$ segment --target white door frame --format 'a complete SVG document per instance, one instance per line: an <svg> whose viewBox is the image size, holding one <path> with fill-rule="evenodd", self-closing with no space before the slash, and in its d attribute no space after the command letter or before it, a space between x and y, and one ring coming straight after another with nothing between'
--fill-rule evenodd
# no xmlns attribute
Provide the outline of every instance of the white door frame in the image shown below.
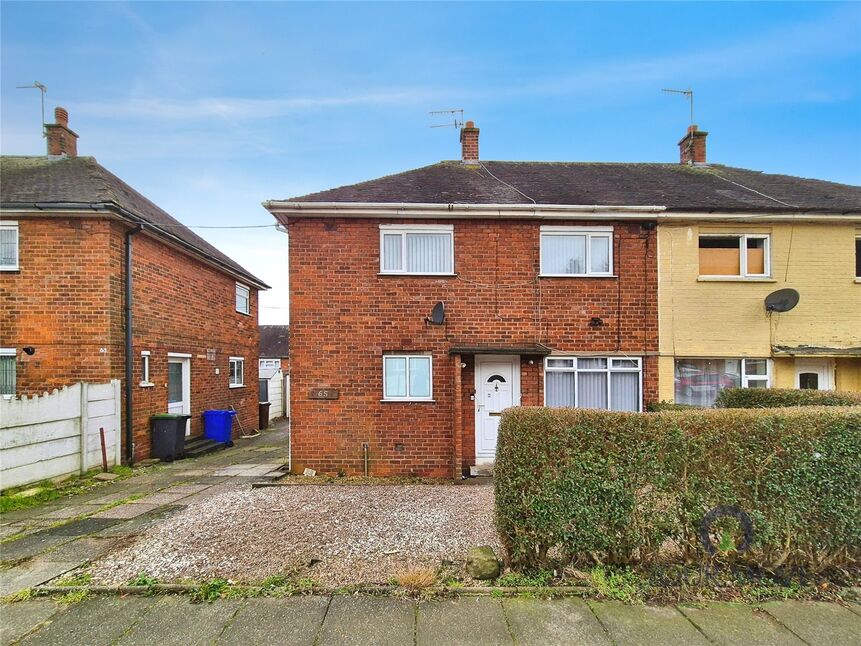
<svg viewBox="0 0 861 646"><path fill-rule="evenodd" d="M512 366L512 406L521 406L521 396L520 355L492 355L475 355L474 364L474 387L475 393L474 400L474 436L475 456L476 464L492 464L495 460L495 456L479 455L479 437L481 432L482 414L479 395L481 391L482 381L482 363L499 362L510 362Z"/></svg>
<svg viewBox="0 0 861 646"><path fill-rule="evenodd" d="M834 360L829 358L795 358L795 389L800 388L800 374L809 372L819 374L819 390L833 390L835 386L834 371L835 373Z"/></svg>
<svg viewBox="0 0 861 646"><path fill-rule="evenodd" d="M181 365L183 399L180 411L174 410L170 410L172 404L168 403L168 412L191 415L191 355L180 353L168 353L168 363L177 363ZM190 418L186 423L186 436L190 435Z"/></svg>

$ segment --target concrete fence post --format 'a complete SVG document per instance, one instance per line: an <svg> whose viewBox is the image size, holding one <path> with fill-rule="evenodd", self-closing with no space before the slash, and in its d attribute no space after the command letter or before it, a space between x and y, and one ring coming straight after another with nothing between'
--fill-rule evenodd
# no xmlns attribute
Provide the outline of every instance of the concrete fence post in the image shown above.
<svg viewBox="0 0 861 646"><path fill-rule="evenodd" d="M121 430L123 427L121 417L122 413L121 386L121 381L117 379L112 379L111 383L113 390L114 409L116 424L114 428L115 442L115 465L119 467L122 463L122 434Z"/></svg>
<svg viewBox="0 0 861 646"><path fill-rule="evenodd" d="M85 382L81 384L80 409L79 421L80 425L80 473L83 474L87 471L86 465L87 445L86 441L88 422L88 404L89 384Z"/></svg>

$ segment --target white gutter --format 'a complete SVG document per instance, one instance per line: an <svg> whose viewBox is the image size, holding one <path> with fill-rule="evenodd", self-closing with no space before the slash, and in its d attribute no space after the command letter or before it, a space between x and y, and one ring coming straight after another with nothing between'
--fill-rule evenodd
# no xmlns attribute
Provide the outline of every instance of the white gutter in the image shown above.
<svg viewBox="0 0 861 646"><path fill-rule="evenodd" d="M667 212L666 207L657 205L618 206L608 205L508 204L474 204L299 202L273 200L262 203L264 207L275 216L298 218L331 217L340 218L489 219L548 219L631 220L684 221L712 221L783 222L806 221L831 222L861 222L861 213L837 214L831 213L765 212Z"/></svg>

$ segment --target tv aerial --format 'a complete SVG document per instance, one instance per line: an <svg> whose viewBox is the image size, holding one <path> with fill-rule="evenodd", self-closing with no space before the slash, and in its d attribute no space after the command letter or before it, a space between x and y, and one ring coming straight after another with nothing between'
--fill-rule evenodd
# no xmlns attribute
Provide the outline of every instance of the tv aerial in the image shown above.
<svg viewBox="0 0 861 646"><path fill-rule="evenodd" d="M766 297L765 302L765 310L770 313L775 312L781 313L790 311L798 304L800 297L798 290L790 288L785 288L773 292Z"/></svg>
<svg viewBox="0 0 861 646"><path fill-rule="evenodd" d="M47 90L46 86L38 81L34 81L34 83L30 85L16 86L17 89L38 89L41 94L41 117L40 128L43 138L45 135L45 130L44 126L45 122L45 97Z"/></svg>
<svg viewBox="0 0 861 646"><path fill-rule="evenodd" d="M662 92L669 93L677 94L685 96L689 100L690 108L690 125L694 125L694 95L693 91L690 87L686 89L662 89Z"/></svg>
<svg viewBox="0 0 861 646"><path fill-rule="evenodd" d="M458 130L462 128L464 124L464 109L451 109L449 110L441 110L431 111L427 114L437 117L440 115L447 115L452 118L452 122L430 125L431 128L438 128L453 127Z"/></svg>

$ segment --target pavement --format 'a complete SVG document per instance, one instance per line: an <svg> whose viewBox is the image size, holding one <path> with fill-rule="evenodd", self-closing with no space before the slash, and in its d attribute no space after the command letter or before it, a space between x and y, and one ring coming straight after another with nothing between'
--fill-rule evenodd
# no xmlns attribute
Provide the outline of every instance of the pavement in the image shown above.
<svg viewBox="0 0 861 646"><path fill-rule="evenodd" d="M23 589L47 583L86 563L93 561L145 531L158 520L225 490L224 485L246 486L252 482L271 480L283 474L280 470L288 461L288 429L285 421L253 438L235 439L235 446L196 458L157 465L127 479L100 484L83 493L59 498L41 506L0 514L0 597Z"/></svg>
<svg viewBox="0 0 861 646"><path fill-rule="evenodd" d="M292 646L405 645L457 646L507 644L552 646L556 644L613 645L670 645L729 644L789 646L803 645L851 646L861 644L861 606L816 602L777 602L751 606L722 603L705 606L651 607L568 598L555 600L473 597L418 602L396 598L355 595L225 600L209 603L193 603L185 596L102 596L63 606L48 598L0 605L1 644L90 645L246 645L288 644Z"/></svg>

